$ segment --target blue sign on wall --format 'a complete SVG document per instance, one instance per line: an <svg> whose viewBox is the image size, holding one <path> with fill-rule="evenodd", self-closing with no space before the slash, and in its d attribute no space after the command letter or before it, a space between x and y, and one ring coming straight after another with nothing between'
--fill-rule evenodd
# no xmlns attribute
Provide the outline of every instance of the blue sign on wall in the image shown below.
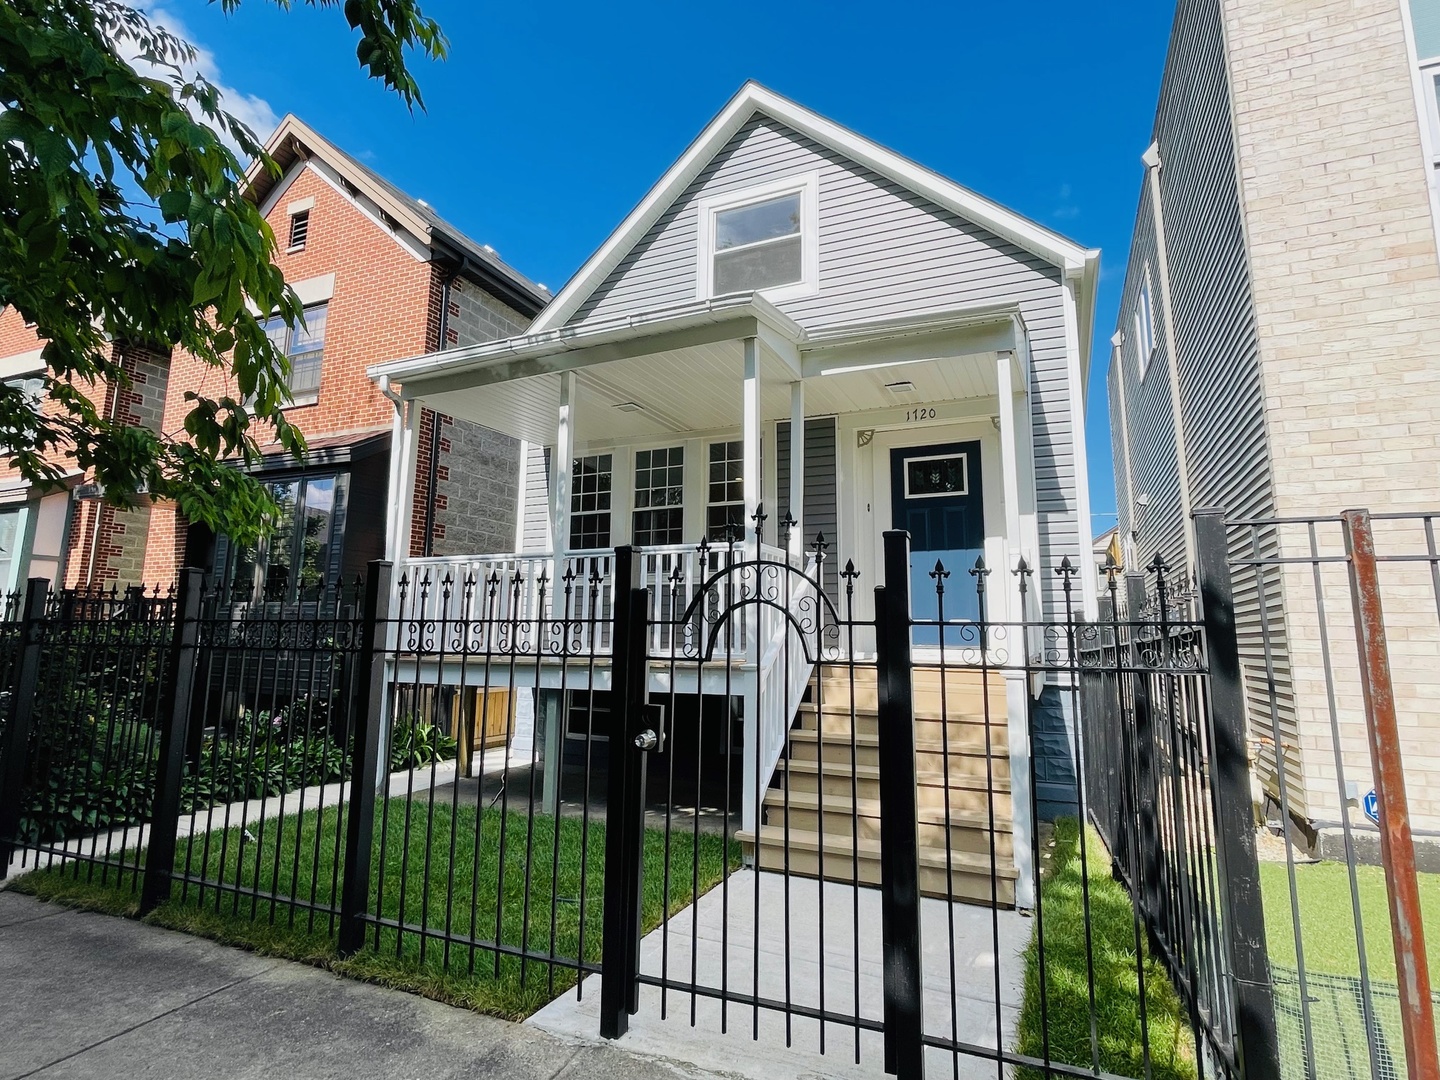
<svg viewBox="0 0 1440 1080"><path fill-rule="evenodd" d="M1361 804L1364 815L1378 826L1380 822L1379 817L1379 805L1377 793L1372 788L1363 798Z"/></svg>

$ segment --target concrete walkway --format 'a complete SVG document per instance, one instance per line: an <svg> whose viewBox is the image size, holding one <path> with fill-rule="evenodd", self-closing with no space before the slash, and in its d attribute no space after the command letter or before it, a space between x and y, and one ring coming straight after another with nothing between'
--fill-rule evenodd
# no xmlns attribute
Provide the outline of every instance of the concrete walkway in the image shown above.
<svg viewBox="0 0 1440 1080"><path fill-rule="evenodd" d="M347 979L291 962L268 959L129 920L82 913L0 890L0 1080L30 1077L108 1080L115 1077L214 1080L443 1080L447 1078L523 1080L664 1080L723 1075L652 1058L640 1058L614 1046L566 1038Z"/></svg>
<svg viewBox="0 0 1440 1080"><path fill-rule="evenodd" d="M666 970L670 982L708 988L751 994L758 976L760 997L818 1009L822 1002L827 1012L879 1020L883 1014L880 890L793 877L789 881L787 942L786 883L782 874L741 870L641 941L641 971L655 976ZM695 1063L723 1062L726 1069L757 1080L780 1076L850 1080L883 1076L883 1036L870 1030L860 1033L858 1064L855 1026L827 1022L822 1056L819 1021L791 1016L788 1033L785 1013L730 1002L723 1012L716 998L697 995L684 991L641 986L640 1011L630 1019L629 1033L613 1045L648 1054ZM1000 1045L1012 1050L1023 991L1023 952L1034 923L1016 912L926 898L921 903L925 1032L988 1049ZM579 1001L573 990L536 1013L526 1023L560 1035L595 1040L599 1022L599 983L590 978ZM977 1080L996 1080L999 1071L993 1061L927 1049L928 1075ZM819 932L822 898L825 930L823 944ZM759 930L756 934L757 882Z"/></svg>

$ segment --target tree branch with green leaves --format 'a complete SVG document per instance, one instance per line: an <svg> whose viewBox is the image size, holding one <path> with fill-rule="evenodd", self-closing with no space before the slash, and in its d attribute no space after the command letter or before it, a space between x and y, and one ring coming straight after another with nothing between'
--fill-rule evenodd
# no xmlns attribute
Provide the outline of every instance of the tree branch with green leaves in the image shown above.
<svg viewBox="0 0 1440 1080"><path fill-rule="evenodd" d="M248 544L265 532L275 509L261 485L234 464L256 460L262 439L299 456L304 438L287 420L289 363L264 330L266 318L278 316L291 326L303 326L302 306L275 263L277 240L249 194L242 158L275 176L279 171L254 132L226 112L217 87L193 71L195 50L140 11L116 0L9 0L0 7L0 307L13 307L44 341L42 389L0 383L0 445L21 477L44 490L78 471L96 480L114 505L131 505L140 493L172 501L186 518ZM423 15L414 0L305 0L311 7L338 8L359 37L359 64L413 108L424 105L406 56L445 57L448 45L438 25ZM104 387L130 384L121 358L124 347L184 352L221 374L232 391L214 396L189 388L183 431L158 432L126 423L104 407ZM241 0L217 0L228 13Z"/></svg>

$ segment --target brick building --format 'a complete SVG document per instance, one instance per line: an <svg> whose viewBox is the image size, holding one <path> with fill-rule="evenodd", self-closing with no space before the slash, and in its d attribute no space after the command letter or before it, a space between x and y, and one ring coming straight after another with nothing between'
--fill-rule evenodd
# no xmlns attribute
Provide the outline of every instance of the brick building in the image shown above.
<svg viewBox="0 0 1440 1080"><path fill-rule="evenodd" d="M278 180L257 169L250 176L253 192L279 242L278 264L306 307L306 328L290 332L276 321L274 337L291 358L293 403L286 415L307 437L309 451L300 462L274 448L255 469L284 510L279 529L256 550L237 550L223 537L181 520L172 505L159 503L122 510L106 505L78 473L60 490L42 494L0 474L0 587L11 588L35 575L69 586L169 582L182 565L199 566L239 592L259 588L280 599L357 572L384 549L394 405L364 373L368 364L508 336L526 328L549 294L436 215L428 205L402 192L292 116L285 117L267 146L283 170ZM413 500L412 555L443 554L453 550L505 550L514 546L522 448L514 439L433 412L422 417ZM177 350L173 356L115 346L130 377L129 387L96 386L97 403L108 413L166 434L183 430L187 389L222 397L226 375ZM16 380L41 370L40 343L14 311L0 312L0 378Z"/></svg>
<svg viewBox="0 0 1440 1080"><path fill-rule="evenodd" d="M1440 6L1425 0L1179 0L1144 178L1108 379L1120 527L1131 565L1143 565L1160 551L1179 573L1194 565L1192 510L1218 506L1230 521L1324 516L1360 506L1380 515L1440 507L1440 109ZM1320 579L1307 563L1247 571L1246 558L1310 558L1310 541L1304 526L1237 527L1230 532L1251 730L1272 795L1278 787L1274 746L1280 744L1292 811L1322 829L1340 819L1342 781L1352 819L1370 773L1343 572ZM1440 829L1440 764L1434 753L1440 698L1434 660L1440 641L1434 585L1424 562L1386 567L1384 598L1414 817L1420 829ZM1424 552L1421 525L1383 524L1392 543ZM1317 532L1321 556L1342 556L1334 526ZM1324 653L1322 603L1330 622L1330 668Z"/></svg>

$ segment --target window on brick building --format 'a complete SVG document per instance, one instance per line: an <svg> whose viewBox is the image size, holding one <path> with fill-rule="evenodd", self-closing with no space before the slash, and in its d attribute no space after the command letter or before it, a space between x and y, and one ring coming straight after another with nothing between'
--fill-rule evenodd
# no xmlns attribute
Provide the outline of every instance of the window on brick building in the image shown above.
<svg viewBox="0 0 1440 1080"><path fill-rule="evenodd" d="M253 597L282 603L316 596L334 584L341 539L336 513L336 475L268 481L265 486L280 510L273 532L255 547L228 547L228 565L222 571L222 578L237 601Z"/></svg>
<svg viewBox="0 0 1440 1080"><path fill-rule="evenodd" d="M308 209L296 212L290 216L289 225L289 251L304 249L308 239L310 212Z"/></svg>
<svg viewBox="0 0 1440 1080"><path fill-rule="evenodd" d="M266 334L280 351L288 358L291 367L290 386L293 405L312 405L318 400L328 315L328 304L322 303L304 308L304 327L289 328L279 316L271 317L265 324Z"/></svg>

